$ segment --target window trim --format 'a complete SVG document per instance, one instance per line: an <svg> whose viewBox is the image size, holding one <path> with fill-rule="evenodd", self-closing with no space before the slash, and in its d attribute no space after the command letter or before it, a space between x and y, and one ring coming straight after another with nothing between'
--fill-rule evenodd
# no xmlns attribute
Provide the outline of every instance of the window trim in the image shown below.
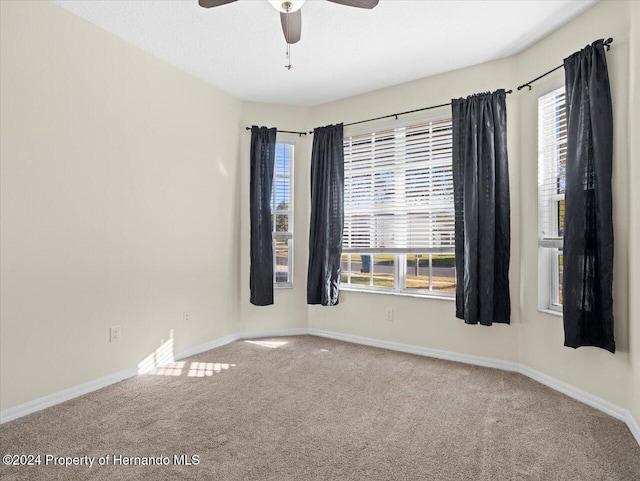
<svg viewBox="0 0 640 481"><path fill-rule="evenodd" d="M407 255L419 255L423 256L432 255L455 255L455 252L451 250L447 252L437 252L431 253L423 252L417 253L413 252L406 254L395 254L394 269L394 280L395 287L369 286L360 284L340 283L340 290L350 292L368 292L376 294L382 294L433 299L440 299L444 300L455 301L456 297L455 292L449 292L425 289L409 289L406 287ZM377 252L375 253L369 252L365 253L355 252L343 252L343 254L356 255L368 255L373 256L381 253ZM351 257L349 257L347 265L347 280L351 280ZM432 286L432 278L431 269L433 269L433 260L430 264L429 284ZM373 269L371 269L370 276L373 277Z"/></svg>
<svg viewBox="0 0 640 481"><path fill-rule="evenodd" d="M563 311L563 305L559 301L560 284L559 273L559 258L562 254L562 250L555 248L549 250L548 254L551 265L549 266L551 279L550 288L551 289L548 309L551 310L561 312Z"/></svg>
<svg viewBox="0 0 640 481"><path fill-rule="evenodd" d="M455 255L455 247L434 247L432 248L422 248L407 253L408 249L386 248L346 248L342 250L342 255L349 255L348 259L347 276L348 283L340 283L340 290L350 292L362 292L369 293L444 300L455 301L455 293L423 289L406 289L407 280L406 257L410 255ZM374 256L381 254L394 254L394 288L377 286L356 285L349 283L351 276L351 255L369 255ZM374 133L406 128L414 125L443 122L451 119L451 113L443 113L426 118L422 117L378 125L372 128L344 132L344 139L361 136ZM430 268L429 282L432 286L432 272ZM372 261L371 276L373 276L374 270ZM397 137L393 141L398 142Z"/></svg>
<svg viewBox="0 0 640 481"><path fill-rule="evenodd" d="M558 256L562 255L563 237L542 237L538 237L538 298L537 307L539 312L550 314L561 317L563 312L563 305L559 301L560 282L558 264ZM562 83L554 83L539 91L538 95L537 116L540 117L540 100L565 87ZM565 194L553 194L546 197L547 202L556 204L565 199ZM549 224L558 225L558 208L549 208L550 215ZM537 165L539 171L542 160L540 150L538 148ZM538 121L537 136L537 145L542 133ZM541 212L537 213L538 230ZM538 187L538 207L540 204L540 192Z"/></svg>
<svg viewBox="0 0 640 481"><path fill-rule="evenodd" d="M356 284L350 284L351 274L351 255L369 255L373 257L377 254L383 254L380 252L343 252L343 255L349 255L347 263L347 283L340 283L340 290L356 292L367 292L409 296L411 297L432 298L455 300L455 293L430 289L412 289L406 287L407 276L406 259L408 255L455 255L455 251L450 249L446 251L442 248L436 248L437 252L412 252L408 254L404 253L395 253L394 268L394 288L387 287ZM430 259L429 280L430 286L432 287L433 268L432 259ZM374 273L373 264L370 273L370 278L372 278Z"/></svg>
<svg viewBox="0 0 640 481"><path fill-rule="evenodd" d="M366 293L380 295L385 295L426 299L430 299L448 301L455 301L455 295L448 296L428 294L423 294L414 292L404 291L399 292L376 289L377 290L371 289L353 288L348 285L344 287L341 283L340 291L349 292Z"/></svg>

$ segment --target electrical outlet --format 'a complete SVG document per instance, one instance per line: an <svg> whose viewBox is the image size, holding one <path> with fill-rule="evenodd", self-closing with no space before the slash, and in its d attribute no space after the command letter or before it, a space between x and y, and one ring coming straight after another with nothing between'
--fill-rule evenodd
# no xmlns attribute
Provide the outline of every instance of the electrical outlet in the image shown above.
<svg viewBox="0 0 640 481"><path fill-rule="evenodd" d="M393 321L393 309L391 308L387 308L386 311L386 321Z"/></svg>
<svg viewBox="0 0 640 481"><path fill-rule="evenodd" d="M184 322L188 323L189 321L190 316L188 312L184 312L183 314L183 318Z"/></svg>
<svg viewBox="0 0 640 481"><path fill-rule="evenodd" d="M111 327L110 328L110 343L120 342L121 338L121 327L119 326L113 326Z"/></svg>

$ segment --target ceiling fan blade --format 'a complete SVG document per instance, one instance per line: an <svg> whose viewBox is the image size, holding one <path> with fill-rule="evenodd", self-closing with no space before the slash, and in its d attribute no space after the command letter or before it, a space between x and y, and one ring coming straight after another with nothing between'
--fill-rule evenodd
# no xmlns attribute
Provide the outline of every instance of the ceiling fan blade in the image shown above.
<svg viewBox="0 0 640 481"><path fill-rule="evenodd" d="M199 0L199 4L201 7L208 8L216 7L235 2L236 0Z"/></svg>
<svg viewBox="0 0 640 481"><path fill-rule="evenodd" d="M327 0L335 3L347 6L362 8L367 9L372 9L378 5L379 0Z"/></svg>
<svg viewBox="0 0 640 481"><path fill-rule="evenodd" d="M297 11L289 13L280 13L282 27L285 38L288 44L292 44L296 43L300 40L301 36L302 21L301 18L301 10L297 10Z"/></svg>

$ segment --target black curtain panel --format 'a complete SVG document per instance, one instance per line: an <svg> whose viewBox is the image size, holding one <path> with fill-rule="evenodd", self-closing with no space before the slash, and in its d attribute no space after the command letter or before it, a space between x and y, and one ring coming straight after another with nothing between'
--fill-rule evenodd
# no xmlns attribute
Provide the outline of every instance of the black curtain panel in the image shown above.
<svg viewBox="0 0 640 481"><path fill-rule="evenodd" d="M340 261L342 246L342 235L344 220L344 168L343 125L339 124L315 129L311 162L311 207L307 296L307 304L320 304L324 306L337 305L339 301Z"/></svg>
<svg viewBox="0 0 640 481"><path fill-rule="evenodd" d="M276 137L277 129L271 128L252 126L251 130L250 175L250 303L259 306L273 305L273 279L274 273L273 258L271 206L271 197L275 158Z"/></svg>
<svg viewBox="0 0 640 481"><path fill-rule="evenodd" d="M506 94L502 89L492 93L485 93L452 100L453 138L453 169L455 216L456 290L456 316L469 324L492 325L493 322L510 323L510 299L508 274L510 259L510 204L507 141Z"/></svg>
<svg viewBox="0 0 640 481"><path fill-rule="evenodd" d="M563 311L565 334L565 346L576 348L582 346L595 346L615 353L612 291L613 269L613 236L611 179L612 171L613 131L612 108L609 80L603 40L599 40L564 60L566 89L567 135L566 182L565 197L565 223L563 257Z"/></svg>

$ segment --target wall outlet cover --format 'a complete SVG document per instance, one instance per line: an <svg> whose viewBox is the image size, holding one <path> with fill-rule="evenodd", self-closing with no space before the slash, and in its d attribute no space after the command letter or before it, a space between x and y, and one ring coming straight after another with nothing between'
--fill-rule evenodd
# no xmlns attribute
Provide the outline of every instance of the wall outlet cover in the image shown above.
<svg viewBox="0 0 640 481"><path fill-rule="evenodd" d="M120 342L121 338L121 327L119 326L114 326L110 327L110 343Z"/></svg>

